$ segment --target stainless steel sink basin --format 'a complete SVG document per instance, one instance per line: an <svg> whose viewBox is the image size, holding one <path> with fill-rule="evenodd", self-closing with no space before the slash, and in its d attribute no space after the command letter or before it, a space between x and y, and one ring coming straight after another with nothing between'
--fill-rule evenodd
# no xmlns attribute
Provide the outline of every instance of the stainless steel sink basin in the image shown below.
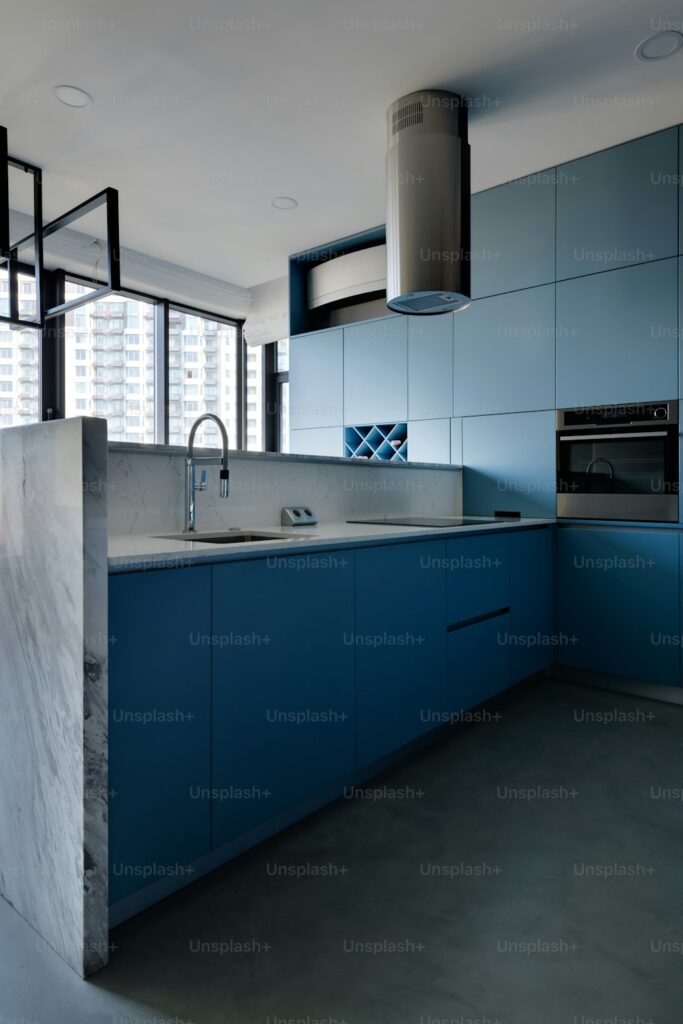
<svg viewBox="0 0 683 1024"><path fill-rule="evenodd" d="M201 543L222 544L247 543L269 541L273 540L288 541L305 539L311 535L301 534L288 534L258 531L245 531L234 529L223 532L211 532L203 533L199 532L191 534L184 533L160 536L156 539L166 539L190 543L197 542Z"/></svg>

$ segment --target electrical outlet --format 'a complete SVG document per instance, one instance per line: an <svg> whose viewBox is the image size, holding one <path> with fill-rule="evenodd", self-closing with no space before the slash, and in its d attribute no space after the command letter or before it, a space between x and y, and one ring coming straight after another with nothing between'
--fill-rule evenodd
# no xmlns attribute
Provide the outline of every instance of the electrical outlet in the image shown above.
<svg viewBox="0 0 683 1024"><path fill-rule="evenodd" d="M308 506L297 506L295 507L283 507L281 511L281 524L285 526L307 525L308 526L317 524L318 520L312 511Z"/></svg>

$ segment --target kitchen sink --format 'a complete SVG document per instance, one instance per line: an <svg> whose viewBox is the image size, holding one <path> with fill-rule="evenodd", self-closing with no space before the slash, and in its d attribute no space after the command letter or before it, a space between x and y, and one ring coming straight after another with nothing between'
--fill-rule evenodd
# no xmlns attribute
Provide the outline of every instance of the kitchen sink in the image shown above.
<svg viewBox="0 0 683 1024"><path fill-rule="evenodd" d="M289 534L266 532L254 532L235 529L224 532L198 533L189 534L185 533L161 536L156 539L166 539L191 543L195 542L221 544L246 543L269 541L276 540L289 541L304 539L311 535L299 534Z"/></svg>

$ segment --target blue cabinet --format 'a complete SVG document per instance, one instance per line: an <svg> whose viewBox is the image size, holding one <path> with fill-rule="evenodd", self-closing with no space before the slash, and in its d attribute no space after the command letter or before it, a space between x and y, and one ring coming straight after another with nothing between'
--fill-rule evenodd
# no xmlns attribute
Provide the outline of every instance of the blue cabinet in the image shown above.
<svg viewBox="0 0 683 1024"><path fill-rule="evenodd" d="M559 629L563 642L558 654L559 660L567 665L669 685L679 685L679 647L676 639L680 634L679 611L679 534L665 529L648 529L560 527L558 531L558 575Z"/></svg>
<svg viewBox="0 0 683 1024"><path fill-rule="evenodd" d="M678 169L677 132L674 128L638 139L565 164L558 168L557 203L557 280L672 256L677 253L677 175Z"/></svg>
<svg viewBox="0 0 683 1024"><path fill-rule="evenodd" d="M553 665L556 650L554 564L554 529L549 527L539 529L514 531L509 534L511 569L511 608L507 641L510 651L511 682L515 683Z"/></svg>
<svg viewBox="0 0 683 1024"><path fill-rule="evenodd" d="M463 444L462 440L463 426L462 428L463 421L460 417L451 419L451 464L458 466L462 466L463 458Z"/></svg>
<svg viewBox="0 0 683 1024"><path fill-rule="evenodd" d="M345 550L290 557L276 557L214 566L213 587L213 732L212 736L213 846L218 847L352 773L354 765L354 553Z"/></svg>
<svg viewBox="0 0 683 1024"><path fill-rule="evenodd" d="M556 506L555 431L555 413L551 411L464 418L463 425L464 509L467 515L494 515L496 511L517 511L528 517L554 517Z"/></svg>
<svg viewBox="0 0 683 1024"><path fill-rule="evenodd" d="M112 796L109 805L110 900L111 904L176 871L178 886L187 881L181 869L210 850L210 789L211 568L200 568L113 575L109 582L109 785Z"/></svg>
<svg viewBox="0 0 683 1024"><path fill-rule="evenodd" d="M372 763L438 725L445 706L445 660L446 656L445 587L444 577L446 546L444 542L432 541L357 550L355 657L356 661L357 756L358 768Z"/></svg>
<svg viewBox="0 0 683 1024"><path fill-rule="evenodd" d="M510 579L509 534L503 532L493 535L463 536L447 542L447 568L446 591L447 624L450 628L472 619L508 608L510 604Z"/></svg>
<svg viewBox="0 0 683 1024"><path fill-rule="evenodd" d="M343 427L312 428L299 430L290 430L289 437L289 451L293 454L301 454L332 457L342 457L344 453L343 438Z"/></svg>
<svg viewBox="0 0 683 1024"><path fill-rule="evenodd" d="M448 465L451 460L451 419L446 419L410 421L408 425L408 460L412 462L435 463Z"/></svg>
<svg viewBox="0 0 683 1024"><path fill-rule="evenodd" d="M550 285L479 300L455 316L454 377L454 411L457 417L555 408L555 287Z"/></svg>
<svg viewBox="0 0 683 1024"><path fill-rule="evenodd" d="M321 428L339 426L343 424L343 330L337 329L292 338L290 342L289 400L290 429Z"/></svg>
<svg viewBox="0 0 683 1024"><path fill-rule="evenodd" d="M413 316L407 318L408 336L408 417L412 420L450 418L453 414L453 340L454 316L443 315L427 317Z"/></svg>
<svg viewBox="0 0 683 1024"><path fill-rule="evenodd" d="M510 650L504 641L509 632L509 613L471 625L448 634L448 712L455 720L464 712L489 699L506 689L510 684Z"/></svg>
<svg viewBox="0 0 683 1024"><path fill-rule="evenodd" d="M677 397L678 361L677 259L670 259L557 283L557 404L559 408L584 405L657 401Z"/></svg>
<svg viewBox="0 0 683 1024"><path fill-rule="evenodd" d="M471 202L472 295L476 298L515 290L555 281L555 170L548 170L473 195Z"/></svg>
<svg viewBox="0 0 683 1024"><path fill-rule="evenodd" d="M344 328L344 423L353 425L407 421L408 402L407 343L407 317L392 316Z"/></svg>

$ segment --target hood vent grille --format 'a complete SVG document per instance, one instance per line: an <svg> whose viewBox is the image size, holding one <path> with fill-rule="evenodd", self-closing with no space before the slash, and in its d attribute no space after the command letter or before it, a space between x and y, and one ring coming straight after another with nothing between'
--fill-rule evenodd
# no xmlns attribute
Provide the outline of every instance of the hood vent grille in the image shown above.
<svg viewBox="0 0 683 1024"><path fill-rule="evenodd" d="M396 134L407 127L423 123L423 106L421 101L417 101L409 104L394 112L392 120L392 134Z"/></svg>

